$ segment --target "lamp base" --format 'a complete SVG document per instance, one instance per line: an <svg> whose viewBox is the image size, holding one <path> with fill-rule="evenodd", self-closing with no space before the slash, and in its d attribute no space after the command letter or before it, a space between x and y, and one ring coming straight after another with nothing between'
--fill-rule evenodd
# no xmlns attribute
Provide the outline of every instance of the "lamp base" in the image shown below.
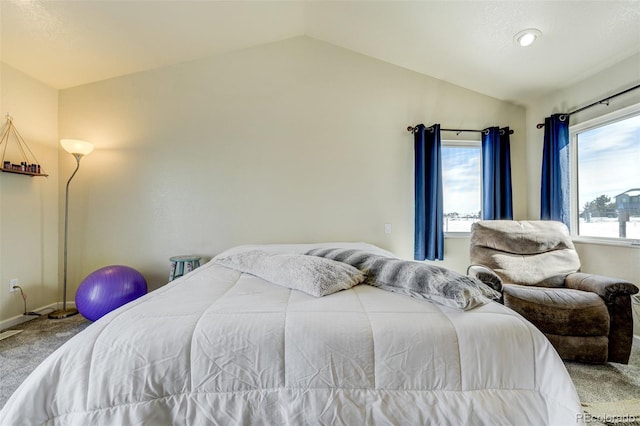
<svg viewBox="0 0 640 426"><path fill-rule="evenodd" d="M53 319L61 319L69 317L78 314L79 312L77 309L73 308L69 308L65 309L57 310L48 314L48 318Z"/></svg>

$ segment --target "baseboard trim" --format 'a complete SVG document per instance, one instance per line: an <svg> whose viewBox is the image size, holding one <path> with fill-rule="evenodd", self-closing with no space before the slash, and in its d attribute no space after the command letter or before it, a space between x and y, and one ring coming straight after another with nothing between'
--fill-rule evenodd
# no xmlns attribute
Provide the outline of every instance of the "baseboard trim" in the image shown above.
<svg viewBox="0 0 640 426"><path fill-rule="evenodd" d="M39 317L40 316L24 315L17 315L19 316L12 317L2 321L0 321L0 330L3 330L14 327L31 320ZM49 313L62 307L62 303L56 302L33 310L33 311L42 315L45 315ZM75 307L75 302L67 302L68 307Z"/></svg>

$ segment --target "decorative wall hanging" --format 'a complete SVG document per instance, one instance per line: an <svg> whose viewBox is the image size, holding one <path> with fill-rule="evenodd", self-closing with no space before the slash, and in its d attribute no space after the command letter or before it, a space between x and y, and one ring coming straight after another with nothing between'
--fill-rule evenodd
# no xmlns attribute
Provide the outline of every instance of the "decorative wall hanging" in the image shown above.
<svg viewBox="0 0 640 426"><path fill-rule="evenodd" d="M2 151L2 159L0 163L0 171L9 173L13 173L31 176L48 176L41 167L35 156L19 133L14 124L11 116L7 114L5 123L0 134L0 148ZM14 155L21 155L20 162L13 162L5 159L7 148L12 140L15 142L15 151Z"/></svg>

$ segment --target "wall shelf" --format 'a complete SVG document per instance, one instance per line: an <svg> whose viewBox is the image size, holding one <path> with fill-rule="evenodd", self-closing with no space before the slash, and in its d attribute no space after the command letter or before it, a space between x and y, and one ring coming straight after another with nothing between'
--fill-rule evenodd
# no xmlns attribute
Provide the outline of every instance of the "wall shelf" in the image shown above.
<svg viewBox="0 0 640 426"><path fill-rule="evenodd" d="M14 125L12 117L7 113L6 122L0 133L0 148L2 151L2 157L0 160L0 171L7 173L19 174L33 177L40 176L48 176L41 167L35 156L30 149ZM22 157L19 165L10 161L5 161L5 156L8 147L12 138L15 143L14 147L10 151L10 155L18 155Z"/></svg>
<svg viewBox="0 0 640 426"><path fill-rule="evenodd" d="M40 176L47 177L48 175L49 174L41 173L36 173L24 171L22 171L7 169L0 167L1 172L18 174L27 175L33 177Z"/></svg>

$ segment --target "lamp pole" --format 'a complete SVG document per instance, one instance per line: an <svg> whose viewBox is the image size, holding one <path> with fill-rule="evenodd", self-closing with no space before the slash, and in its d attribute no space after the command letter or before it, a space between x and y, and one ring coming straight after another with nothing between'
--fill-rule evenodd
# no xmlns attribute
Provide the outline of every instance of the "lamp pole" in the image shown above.
<svg viewBox="0 0 640 426"><path fill-rule="evenodd" d="M93 149L93 145L87 142L72 140L61 140L62 147L72 154L76 160L76 168L66 183L65 198L64 229L63 269L63 300L62 309L50 313L48 317L52 319L61 319L78 314L78 310L74 308L67 308L67 292L68 248L68 231L69 189L70 183L78 171L81 158L86 154L90 153ZM78 151L83 151L83 153L77 152Z"/></svg>

